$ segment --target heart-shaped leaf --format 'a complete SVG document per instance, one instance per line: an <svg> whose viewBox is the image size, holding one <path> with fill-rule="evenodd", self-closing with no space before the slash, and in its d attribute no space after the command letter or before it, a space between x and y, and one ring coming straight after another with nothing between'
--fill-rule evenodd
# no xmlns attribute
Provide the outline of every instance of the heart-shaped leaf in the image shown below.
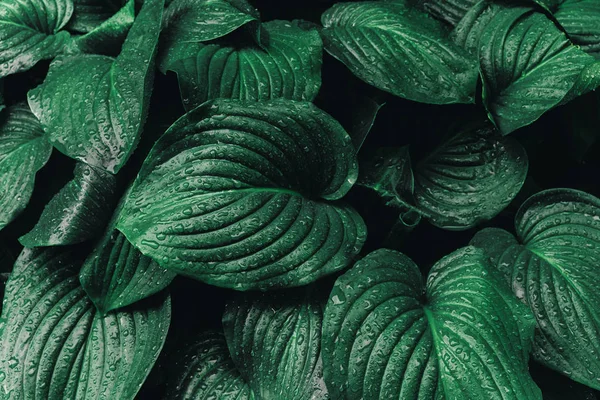
<svg viewBox="0 0 600 400"><path fill-rule="evenodd" d="M477 79L477 65L475 60L465 51L457 46L447 37L448 33L441 24L420 10L409 7L406 1L380 2L365 1L336 4L322 15L322 22L325 27L322 31L325 48L329 53L342 62L359 78L372 85L395 95L419 102L439 104L474 102L474 96Z"/></svg>
<svg viewBox="0 0 600 400"><path fill-rule="evenodd" d="M264 294L239 298L228 304L223 317L223 324L229 350L235 364L258 398L268 400L284 399L291 400L316 400L329 398L322 374L321 343L321 331L323 314L322 303L312 290L305 290L293 293Z"/></svg>
<svg viewBox="0 0 600 400"><path fill-rule="evenodd" d="M197 43L184 46L176 45L165 52L162 62L163 73L168 69L177 73L180 88L184 106L189 110L210 99L219 98L232 98L246 100L265 100L279 98L312 101L318 93L321 81L322 41L316 29L303 27L297 22L273 21L262 25L266 36L263 48L255 44L239 44L240 41L216 43Z"/></svg>
<svg viewBox="0 0 600 400"><path fill-rule="evenodd" d="M495 273L483 251L468 246L446 256L432 267L425 288L418 268L407 256L391 250L378 250L368 255L337 280L326 308L323 324L323 361L326 383L334 399L476 399L492 398L508 400L541 399L541 393L529 375L527 364L533 335L534 321L527 309L512 296Z"/></svg>
<svg viewBox="0 0 600 400"><path fill-rule="evenodd" d="M1 0L0 5L0 78L15 73L27 70L41 60L54 58L70 40L69 33L61 30L68 22L73 12L73 0Z"/></svg>
<svg viewBox="0 0 600 400"><path fill-rule="evenodd" d="M1 115L0 130L0 230L16 217L26 207L32 194L36 172L46 164L52 152L52 146L46 139L41 125L26 104L18 104L11 107Z"/></svg>
<svg viewBox="0 0 600 400"><path fill-rule="evenodd" d="M156 297L136 307L102 316L97 312L81 287L77 276L81 261L68 248L37 250L25 249L17 261L8 283L2 313L0 343L0 394L3 399L105 399L133 399L156 360L165 340L170 320L170 299L165 296Z"/></svg>
<svg viewBox="0 0 600 400"><path fill-rule="evenodd" d="M164 0L146 0L130 31L119 55L116 59L107 56L85 55L66 57L55 60L43 84L28 93L28 99L33 112L42 122L50 140L58 150L69 156L113 173L118 172L128 159L138 142L146 115L153 78L153 60L160 30Z"/></svg>
<svg viewBox="0 0 600 400"><path fill-rule="evenodd" d="M515 219L517 238L504 230L493 228L482 230L472 240L473 245L485 249L498 269L502 272L516 296L531 308L537 320L537 327L533 355L541 363L593 388L600 389L600 324L600 270L597 263L600 258L600 199L585 193L570 189L554 189L541 192L528 199L520 208Z"/></svg>
<svg viewBox="0 0 600 400"><path fill-rule="evenodd" d="M173 0L165 13L165 24L161 40L161 47L177 52L185 52L185 48L198 43L210 41L226 35L246 25L254 35L258 35L260 15L246 0Z"/></svg>
<svg viewBox="0 0 600 400"><path fill-rule="evenodd" d="M179 351L170 358L168 373L170 379L167 382L165 400L193 399L198 400L208 400L212 399L225 400L251 400L255 398L247 384L241 376L231 359L224 336L220 333L210 332L204 332L195 339L193 343L181 347Z"/></svg>
<svg viewBox="0 0 600 400"><path fill-rule="evenodd" d="M117 201L116 194L116 178L111 174L83 163L78 163L75 168L73 179L56 194L46 206L38 222L30 232L18 239L26 247L51 246L77 244L96 237L101 234L112 213Z"/></svg>
<svg viewBox="0 0 600 400"><path fill-rule="evenodd" d="M258 102L223 100L208 102L185 115L172 126L156 144L147 158L128 198L117 226L133 244L164 267L215 285L245 290L304 285L347 266L359 251L365 239L365 226L359 215L349 206L333 201L342 197L356 180L357 173L355 157L350 137L336 121L310 103L281 100Z"/></svg>
<svg viewBox="0 0 600 400"><path fill-rule="evenodd" d="M472 227L483 221L493 218L513 200L523 184L527 175L528 165L527 156L523 148L516 140L501 136L489 123L460 124L450 129L446 139L412 168L408 148L381 148L373 155L367 158L361 168L363 172L359 184L374 190L384 198L388 205L400 208L408 220L414 219L413 213L422 215L435 225L445 229L461 230Z"/></svg>

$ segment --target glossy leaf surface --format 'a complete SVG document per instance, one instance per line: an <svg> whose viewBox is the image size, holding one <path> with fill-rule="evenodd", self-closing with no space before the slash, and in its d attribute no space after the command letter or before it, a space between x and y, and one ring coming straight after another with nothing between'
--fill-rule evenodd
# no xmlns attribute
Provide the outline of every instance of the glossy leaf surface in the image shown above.
<svg viewBox="0 0 600 400"><path fill-rule="evenodd" d="M596 355L600 353L599 337L600 333L600 272L597 261L600 256L600 200L586 193L568 189L553 189L541 192L528 199L521 207L515 219L517 238L504 230L491 228L479 232L472 240L473 245L485 249L503 275L517 297L531 308L537 320L537 327L533 355L540 362L568 376L572 379L597 389L600 389L600 361Z"/></svg>
<svg viewBox="0 0 600 400"><path fill-rule="evenodd" d="M496 276L483 252L468 246L447 256L434 265L424 286L418 267L406 255L390 250L378 250L369 254L336 282L325 311L323 337L323 362L326 382L333 398L338 399L484 399L541 399L541 393L527 373L527 366L535 322L526 308L515 299Z"/></svg>
<svg viewBox="0 0 600 400"><path fill-rule="evenodd" d="M355 156L350 137L336 121L309 103L280 100L260 103L228 100L217 100L205 104L188 113L174 124L157 143L147 158L128 198L117 226L137 248L163 266L212 284L244 290L303 285L347 266L360 249L365 239L365 226L359 215L347 205L334 201L345 195L357 178Z"/></svg>
<svg viewBox="0 0 600 400"><path fill-rule="evenodd" d="M107 399L133 399L156 360L164 342L170 321L170 300L165 295L138 307L102 316L95 312L92 304L79 284L77 273L81 262L66 248L42 250L24 250L17 261L7 286L1 323L3 327L0 338L0 374L3 380L0 390L3 399Z"/></svg>

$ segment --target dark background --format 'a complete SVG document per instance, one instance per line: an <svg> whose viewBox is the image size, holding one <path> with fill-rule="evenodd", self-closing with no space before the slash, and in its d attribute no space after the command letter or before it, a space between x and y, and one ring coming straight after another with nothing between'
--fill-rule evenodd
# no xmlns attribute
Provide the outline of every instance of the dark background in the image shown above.
<svg viewBox="0 0 600 400"><path fill-rule="evenodd" d="M389 238L390 230L399 213L395 210L388 208L373 194L356 187L350 192L348 199L365 219L370 235L361 255L384 246L402 251L414 260L426 275L430 266L443 256L467 244L476 231L486 226L496 226L512 231L515 212L524 199L542 189L560 187L576 188L600 197L600 145L594 143L600 127L600 102L595 92L548 113L535 123L512 134L527 150L530 166L529 176L522 190L512 204L495 218L482 226L462 232L444 231L423 221L410 233ZM437 143L443 134L445 126L458 120L471 118L478 114L485 118L485 112L481 105L436 106L411 102L382 93L358 80L340 63L325 53L322 74L322 89L315 103L338 120L351 132L358 119L369 119L365 101L385 102L360 153L382 146L400 146L410 144L412 153L418 155ZM220 319L225 303L235 292L206 285L186 278L178 277L172 286L173 321L163 354L139 395L138 399L160 399L164 381L169 372L168 355L196 332L208 329L220 329ZM37 221L44 206L59 189L71 179L74 161L55 150L49 162L37 175L35 189L29 205L23 214L0 233L0 240L9 244L7 254L0 254L0 272L9 272L10 264L5 260L14 259L20 250L17 238L28 232ZM157 73L149 117L139 149L119 175L122 190L133 179L151 146L170 124L183 114L176 79L173 74L163 75ZM335 2L330 0L309 0L292 2L283 0L257 0L251 1L259 10L264 21L276 19L304 19L318 24L322 13ZM533 362L530 371L548 400L600 400L599 392L591 390ZM42 82L50 62L42 62L28 72L11 76L4 80L5 101L8 105L25 100L27 91ZM331 287L336 277L331 276L319 284Z"/></svg>

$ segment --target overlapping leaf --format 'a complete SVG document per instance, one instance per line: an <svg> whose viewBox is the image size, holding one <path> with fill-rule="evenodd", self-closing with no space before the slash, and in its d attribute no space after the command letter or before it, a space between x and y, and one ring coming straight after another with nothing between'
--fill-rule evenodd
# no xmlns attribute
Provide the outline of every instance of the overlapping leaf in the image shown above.
<svg viewBox="0 0 600 400"><path fill-rule="evenodd" d="M321 344L322 312L322 303L314 292L304 291L293 293L268 294L257 296L246 296L229 303L223 317L223 324L229 350L235 364L258 398L266 400L324 400L329 398L322 374Z"/></svg>
<svg viewBox="0 0 600 400"><path fill-rule="evenodd" d="M164 295L136 307L102 316L96 312L79 283L77 275L81 261L68 248L33 250L26 249L18 259L7 286L1 323L3 327L0 338L0 394L3 399L107 399L133 399L156 360L164 342L170 321L170 300Z"/></svg>
<svg viewBox="0 0 600 400"><path fill-rule="evenodd" d="M337 281L325 310L323 336L323 362L326 382L333 399L460 399L541 399L541 393L528 374L527 366L535 322L530 314L502 285L500 277L496 276L483 252L468 246L445 257L435 264L424 288L419 270L412 260L400 253L389 250L378 250L368 255Z"/></svg>
<svg viewBox="0 0 600 400"><path fill-rule="evenodd" d="M176 44L166 50L162 60L162 71L170 70L177 73L184 106L189 110L210 99L219 98L232 98L246 100L266 100L278 98L313 101L319 90L321 82L322 41L318 33L314 28L305 28L297 22L273 21L262 25L265 33L264 46L260 47L257 43L245 44L235 40L232 44L225 41L218 43L189 43L184 46Z"/></svg>
<svg viewBox="0 0 600 400"><path fill-rule="evenodd" d="M169 369L169 374L171 378L167 383L165 400L177 400L181 399L208 400L214 399L223 400L252 400L254 397L248 385L241 376L231 359L225 339L222 334L211 332L206 332L197 337L193 343L182 348L170 358Z"/></svg>
<svg viewBox="0 0 600 400"><path fill-rule="evenodd" d="M521 207L515 219L517 238L504 230L491 228L479 232L472 240L472 244L486 250L518 298L530 306L537 320L537 327L533 355L537 360L577 381L600 390L600 362L597 356L600 352L600 271L597 260L600 256L600 200L586 193L568 189L552 189L537 194L529 198Z"/></svg>
<svg viewBox="0 0 600 400"><path fill-rule="evenodd" d="M153 78L153 59L158 41L164 0L147 0L144 4L117 58L95 55L84 55L65 57L54 61L44 83L28 93L29 103L33 111L43 124L50 140L58 150L71 157L116 174L123 166L137 145L146 115Z"/></svg>
<svg viewBox="0 0 600 400"><path fill-rule="evenodd" d="M56 194L46 206L38 222L30 232L20 238L20 242L27 247L51 246L77 244L96 237L100 235L113 212L113 208L116 204L116 180L113 175L83 163L78 163L75 168L73 179Z"/></svg>
<svg viewBox="0 0 600 400"><path fill-rule="evenodd" d="M495 216L512 201L525 181L528 167L527 155L521 145L515 140L501 137L493 127L485 123L475 123L452 128L445 140L412 168L408 148L381 148L363 164L360 184L374 190L384 198L389 206L399 207L408 223L416 218L415 213L425 216L432 224L447 229L466 229Z"/></svg>
<svg viewBox="0 0 600 400"><path fill-rule="evenodd" d="M128 198L117 226L137 248L163 266L212 284L240 289L261 289L302 285L347 266L360 249L365 239L365 226L359 215L347 205L332 201L341 198L355 182L357 174L355 156L350 137L337 122L310 103L281 100L260 103L228 100L216 100L204 104L178 120L157 143L147 158Z"/></svg>
<svg viewBox="0 0 600 400"><path fill-rule="evenodd" d="M70 40L69 33L61 30L68 22L73 12L73 0L1 0L0 5L0 78L11 74L29 69L41 60L54 58Z"/></svg>
<svg viewBox="0 0 600 400"><path fill-rule="evenodd" d="M403 1L392 2L354 2L337 4L322 15L323 28L322 33L326 50L341 61L357 76L369 84L398 96L417 101L437 104L460 103L470 103L474 101L475 88L477 80L477 63L468 53L456 45L447 37L448 33L441 24L419 10L411 8Z"/></svg>
<svg viewBox="0 0 600 400"><path fill-rule="evenodd" d="M72 0L74 7L72 17L69 21L67 28L72 31L80 33L87 33L92 31L98 27L116 13L118 12L123 2L122 0Z"/></svg>
<svg viewBox="0 0 600 400"><path fill-rule="evenodd" d="M46 164L52 152L52 147L46 139L41 125L25 104L18 104L4 111L0 123L0 230L14 219L27 205L33 191L35 176L36 172Z"/></svg>

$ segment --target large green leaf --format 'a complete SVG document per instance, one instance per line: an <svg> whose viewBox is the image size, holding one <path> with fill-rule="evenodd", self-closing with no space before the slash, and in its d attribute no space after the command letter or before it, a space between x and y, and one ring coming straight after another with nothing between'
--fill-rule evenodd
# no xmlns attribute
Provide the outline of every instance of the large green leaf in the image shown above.
<svg viewBox="0 0 600 400"><path fill-rule="evenodd" d="M321 300L311 290L292 293L263 294L256 296L246 296L234 300L228 304L223 317L223 325L230 353L235 364L258 398L266 400L320 400L329 399L322 374L321 343L321 332L323 313Z"/></svg>
<svg viewBox="0 0 600 400"><path fill-rule="evenodd" d="M600 258L600 199L585 193L570 189L554 189L541 192L528 199L521 207L516 216L515 223L517 238L502 229L486 229L478 233L471 243L486 250L499 270L503 273L516 296L531 307L537 320L537 327L533 354L538 361L568 376L574 380L600 390L600 320L600 270L597 263Z"/></svg>
<svg viewBox="0 0 600 400"><path fill-rule="evenodd" d="M547 111L569 99L580 94L571 90L587 84L578 80L590 65L594 63L594 59L572 44L567 38L547 16L528 7L513 6L509 7L498 4L488 4L484 1L472 8L458 25L454 34L460 44L467 48L478 52L483 86L483 100L490 118L503 134L508 134L521 127L531 124ZM585 78L595 80L592 75Z"/></svg>
<svg viewBox="0 0 600 400"><path fill-rule="evenodd" d="M277 98L312 101L318 93L321 81L322 42L316 29L303 27L297 22L273 21L262 25L266 36L264 48L254 44L240 44L239 41L218 43L194 43L183 46L176 45L166 50L162 60L162 71L170 70L177 73L184 106L189 110L210 99L219 98L233 98L247 100L265 100Z"/></svg>
<svg viewBox="0 0 600 400"><path fill-rule="evenodd" d="M29 69L41 60L54 58L70 40L69 32L60 31L68 22L73 12L73 0L1 0L0 5L0 78L11 74Z"/></svg>
<svg viewBox="0 0 600 400"><path fill-rule="evenodd" d="M147 158L130 194L117 226L137 248L163 266L212 284L244 290L303 285L347 266L360 249L365 239L365 226L359 215L346 204L330 201L342 198L358 177L355 156L350 137L336 121L310 103L281 100L254 102L222 99L208 102L185 115L172 126L157 143Z"/></svg>
<svg viewBox="0 0 600 400"><path fill-rule="evenodd" d="M122 0L73 0L74 10L71 18L66 28L75 32L84 33L90 32L97 28L119 10L123 2Z"/></svg>
<svg viewBox="0 0 600 400"><path fill-rule="evenodd" d="M165 24L161 39L161 46L171 51L184 52L186 47L199 43L216 39L226 35L245 25L258 36L260 17L258 11L251 6L246 0L173 0L165 13Z"/></svg>
<svg viewBox="0 0 600 400"><path fill-rule="evenodd" d="M398 96L421 102L439 104L474 102L474 96L477 79L477 65L474 58L470 57L467 52L457 46L447 37L448 33L441 24L420 10L409 8L403 0L394 2L354 2L337 4L323 14L322 21L324 28L322 32L326 50L342 62L357 76L369 84Z"/></svg>
<svg viewBox="0 0 600 400"><path fill-rule="evenodd" d="M83 163L78 163L75 168L73 179L66 184L51 200L46 206L38 222L30 232L18 239L26 247L32 247L66 245L80 243L95 238L101 234L112 213L117 201L116 186L116 178L111 174Z"/></svg>
<svg viewBox="0 0 600 400"><path fill-rule="evenodd" d="M170 359L168 373L169 379L166 388L165 400L182 400L186 399L203 400L251 400L255 398L246 382L242 378L231 359L225 339L222 334L213 332L205 332L200 335L190 344L185 343Z"/></svg>
<svg viewBox="0 0 600 400"><path fill-rule="evenodd" d="M463 18L470 8L476 4L481 0L424 0L423 5L426 11L427 11L436 18L446 22L453 26L454 26Z"/></svg>
<svg viewBox="0 0 600 400"><path fill-rule="evenodd" d="M146 115L153 78L153 59L157 45L164 0L146 0L130 31L119 55L116 59L107 56L87 55L64 57L54 61L44 83L30 92L28 96L30 106L44 126L50 140L58 150L71 157L114 173L118 172L128 159L138 142Z"/></svg>
<svg viewBox="0 0 600 400"><path fill-rule="evenodd" d="M51 155L52 147L46 139L41 125L25 104L17 104L2 113L0 124L0 230L14 219L27 205L33 191L35 175L37 171L45 165Z"/></svg>
<svg viewBox="0 0 600 400"><path fill-rule="evenodd" d="M17 261L8 283L2 312L0 344L0 396L4 399L63 399L126 400L133 399L152 367L163 345L170 322L170 299L163 295L136 307L102 316L96 311L78 282L78 271L81 261L67 248L42 250L25 249Z"/></svg>
<svg viewBox="0 0 600 400"><path fill-rule="evenodd" d="M414 213L422 215L435 225L445 229L467 229L492 218L505 208L515 197L525 180L528 168L528 160L524 149L516 140L501 136L489 123L473 123L459 125L450 129L445 140L412 168L408 148L381 148L374 155L367 158L361 168L363 172L359 184L375 191L391 206L400 208L403 213L401 217L408 222L415 219Z"/></svg>
<svg viewBox="0 0 600 400"><path fill-rule="evenodd" d="M541 393L529 375L527 364L533 335L534 321L526 308L516 300L504 286L482 251L468 246L446 256L432 267L425 288L418 268L407 256L391 250L379 250L369 254L336 282L325 311L323 326L323 362L326 382L333 399L404 399L495 399L509 400L541 399Z"/></svg>

